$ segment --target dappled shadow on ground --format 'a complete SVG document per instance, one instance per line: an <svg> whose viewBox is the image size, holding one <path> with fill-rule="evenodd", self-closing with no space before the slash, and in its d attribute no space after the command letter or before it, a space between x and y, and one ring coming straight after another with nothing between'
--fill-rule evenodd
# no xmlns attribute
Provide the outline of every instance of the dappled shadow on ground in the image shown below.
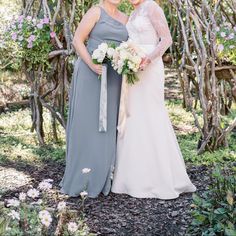
<svg viewBox="0 0 236 236"><path fill-rule="evenodd" d="M30 176L26 174L22 171L17 171L17 170L13 168L0 166L0 177L1 181L0 194L4 193L5 192L14 190L25 185L29 184L30 180L31 180Z"/></svg>
<svg viewBox="0 0 236 236"><path fill-rule="evenodd" d="M15 172L18 172L23 174L21 175L27 176L27 182L25 182L25 184L22 183L21 187L15 186L15 188L7 186L4 187L4 189L1 187L2 194L1 199L8 197L13 196L18 192L27 188L27 184L29 184L33 186L37 186L39 182L40 182L44 179L50 178L54 180L57 186L59 182L62 177L62 173L64 172L64 165L53 161L52 160L46 161L42 161L44 162L40 164L28 163L21 160L16 161L18 160L12 161L8 160L4 163L0 165L0 170L3 169L8 172L8 177L11 178L10 176L12 173L12 178L16 180L17 178L21 178L21 176L19 175L15 175ZM2 190L9 188L6 192ZM10 172L10 170L14 170L14 171ZM0 177L4 178L4 175Z"/></svg>
<svg viewBox="0 0 236 236"><path fill-rule="evenodd" d="M49 145L44 147L40 147L32 144L25 143L21 138L9 135L7 136L2 136L1 141L2 147L6 143L8 144L7 149L3 149L0 155L0 175L1 183L0 190L1 198L3 199L7 197L14 196L16 192L18 192L26 189L28 185L36 186L42 180L47 178L51 178L55 180L56 184L62 176L64 169L64 164L60 161L54 161L52 157L41 157L40 154L42 150L46 150L53 153L54 148ZM37 154L38 159L25 159L22 152L21 152L14 156L14 160L12 157L9 157L8 150L9 146L12 146L12 148L16 148L18 145L25 146L33 153ZM6 152L6 154L2 153Z"/></svg>

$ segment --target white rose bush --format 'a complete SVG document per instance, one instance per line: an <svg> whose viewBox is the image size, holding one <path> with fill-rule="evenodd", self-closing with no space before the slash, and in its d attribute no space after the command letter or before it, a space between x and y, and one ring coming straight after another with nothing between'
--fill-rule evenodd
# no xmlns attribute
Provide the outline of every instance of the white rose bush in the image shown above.
<svg viewBox="0 0 236 236"><path fill-rule="evenodd" d="M73 235L77 236L86 235L94 235L89 232L89 229L85 223L83 210L85 206L78 206L78 210L71 210L68 206L65 200L62 200L62 194L56 204L50 204L47 197L52 196L53 187L51 179L46 179L39 183L38 188L30 188L25 192L21 192L12 199L5 199L5 204L0 207L0 235L8 236L39 235L63 235L68 236ZM87 195L84 190L82 193L81 191L82 205L83 205ZM83 170L83 174L88 174L90 171L89 167Z"/></svg>

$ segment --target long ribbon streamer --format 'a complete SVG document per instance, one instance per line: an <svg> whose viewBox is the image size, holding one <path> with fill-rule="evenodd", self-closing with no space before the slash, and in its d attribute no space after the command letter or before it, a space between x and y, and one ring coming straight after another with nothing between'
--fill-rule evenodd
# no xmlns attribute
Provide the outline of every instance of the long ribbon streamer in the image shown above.
<svg viewBox="0 0 236 236"><path fill-rule="evenodd" d="M121 93L120 102L119 113L118 124L117 128L119 135L119 136L121 139L124 135L125 124L128 116L129 116L128 111L127 102L128 88L127 77L128 76L124 75L122 77L122 82Z"/></svg>
<svg viewBox="0 0 236 236"><path fill-rule="evenodd" d="M107 64L103 64L102 67L101 84L100 95L100 99L99 116L99 132L106 132L107 130Z"/></svg>

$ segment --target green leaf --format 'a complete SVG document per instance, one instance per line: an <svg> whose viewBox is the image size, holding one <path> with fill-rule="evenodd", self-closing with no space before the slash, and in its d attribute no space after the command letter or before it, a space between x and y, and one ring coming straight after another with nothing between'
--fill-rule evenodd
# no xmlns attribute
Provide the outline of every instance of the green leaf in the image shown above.
<svg viewBox="0 0 236 236"><path fill-rule="evenodd" d="M226 236L236 236L236 230L234 229L225 229L224 233L225 233Z"/></svg>
<svg viewBox="0 0 236 236"><path fill-rule="evenodd" d="M214 210L214 213L217 214L225 214L227 212L226 209L222 208L216 208L218 209Z"/></svg>
<svg viewBox="0 0 236 236"><path fill-rule="evenodd" d="M200 205L202 203L202 199L196 194L194 193L192 197L193 197L193 200L196 205Z"/></svg>

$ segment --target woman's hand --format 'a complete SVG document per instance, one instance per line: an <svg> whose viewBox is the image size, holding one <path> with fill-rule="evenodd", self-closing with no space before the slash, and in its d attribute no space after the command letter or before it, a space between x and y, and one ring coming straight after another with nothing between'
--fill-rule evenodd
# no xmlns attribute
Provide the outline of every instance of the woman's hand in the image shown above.
<svg viewBox="0 0 236 236"><path fill-rule="evenodd" d="M100 64L95 64L93 63L90 67L93 71L99 75L103 74L102 73L102 65Z"/></svg>
<svg viewBox="0 0 236 236"><path fill-rule="evenodd" d="M143 59L142 57L142 60L140 64L140 69L141 71L145 69L151 62L151 61L148 57L144 57Z"/></svg>

